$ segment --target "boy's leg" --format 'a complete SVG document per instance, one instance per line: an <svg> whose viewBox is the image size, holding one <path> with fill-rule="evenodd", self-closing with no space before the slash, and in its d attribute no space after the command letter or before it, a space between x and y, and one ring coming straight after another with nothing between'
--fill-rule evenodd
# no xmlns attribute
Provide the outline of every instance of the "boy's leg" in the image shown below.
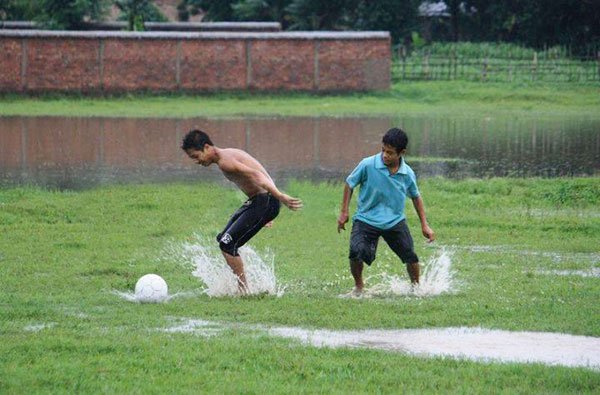
<svg viewBox="0 0 600 395"><path fill-rule="evenodd" d="M364 266L363 262L369 265L374 261L379 237L380 233L379 229L357 220L353 222L352 230L350 238L350 251L349 255L350 265L350 269L355 282L355 291L360 292L364 289L362 274Z"/></svg>
<svg viewBox="0 0 600 395"><path fill-rule="evenodd" d="M355 290L358 292L362 292L364 285L363 278L362 280L363 263L359 261L356 261L350 260L350 266L351 272L355 282Z"/></svg>
<svg viewBox="0 0 600 395"><path fill-rule="evenodd" d="M420 267L419 262L415 262L417 263L407 263L406 266L408 274L412 284L417 284L419 283L420 271Z"/></svg>
<svg viewBox="0 0 600 395"><path fill-rule="evenodd" d="M227 263L232 270L234 274L237 278L238 284L239 289L242 294L248 294L248 286L244 270L243 262L240 256L234 256L224 251L221 251Z"/></svg>
<svg viewBox="0 0 600 395"><path fill-rule="evenodd" d="M249 292L247 281L245 274L243 261L238 253L238 249L260 231L265 224L273 219L278 215L280 206L279 202L270 195L259 195L245 203L242 207L232 218L223 232L219 234L218 239L220 248L227 263L231 268L238 280L240 291L245 294Z"/></svg>
<svg viewBox="0 0 600 395"><path fill-rule="evenodd" d="M420 276L420 267L418 257L414 251L413 240L405 220L403 220L392 228L384 232L382 235L387 244L406 265L406 267L411 283L418 284Z"/></svg>

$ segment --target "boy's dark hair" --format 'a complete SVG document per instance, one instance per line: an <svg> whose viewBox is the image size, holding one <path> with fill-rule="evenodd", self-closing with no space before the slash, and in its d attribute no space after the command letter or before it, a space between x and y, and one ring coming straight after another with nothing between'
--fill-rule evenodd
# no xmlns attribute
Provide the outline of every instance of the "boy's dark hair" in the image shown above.
<svg viewBox="0 0 600 395"><path fill-rule="evenodd" d="M382 139L383 144L389 145L395 148L398 153L406 148L408 144L408 138L406 134L402 129L398 128L393 128L388 130Z"/></svg>
<svg viewBox="0 0 600 395"><path fill-rule="evenodd" d="M204 132L198 129L194 129L187 133L183 140L181 148L185 151L189 149L193 149L203 151L205 144L214 145L211 140L209 136Z"/></svg>

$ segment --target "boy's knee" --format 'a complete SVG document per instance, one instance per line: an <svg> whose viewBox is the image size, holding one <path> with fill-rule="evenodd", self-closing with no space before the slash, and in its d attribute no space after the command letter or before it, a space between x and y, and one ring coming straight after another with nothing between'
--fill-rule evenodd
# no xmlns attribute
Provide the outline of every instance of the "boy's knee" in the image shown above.
<svg viewBox="0 0 600 395"><path fill-rule="evenodd" d="M407 265L416 263L420 262L418 257L414 251L409 251L401 254L399 254L399 256L403 263L407 264Z"/></svg>
<svg viewBox="0 0 600 395"><path fill-rule="evenodd" d="M364 243L359 243L350 247L349 260L356 262L363 262L369 265L372 263L375 257L372 250L369 246Z"/></svg>
<svg viewBox="0 0 600 395"><path fill-rule="evenodd" d="M225 232L226 233L220 234L217 236L217 240L219 243L219 248L224 252L230 255L235 256L239 256L239 254L231 236L229 233Z"/></svg>

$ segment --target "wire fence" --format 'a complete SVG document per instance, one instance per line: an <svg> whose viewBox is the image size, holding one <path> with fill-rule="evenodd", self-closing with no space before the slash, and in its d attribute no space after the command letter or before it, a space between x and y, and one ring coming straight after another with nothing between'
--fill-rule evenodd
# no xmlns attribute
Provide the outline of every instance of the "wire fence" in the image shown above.
<svg viewBox="0 0 600 395"><path fill-rule="evenodd" d="M404 46L398 46L393 49L392 77L394 81L411 80L461 80L503 82L522 81L567 82L600 82L600 49L589 50L585 55L571 56L566 48L554 48L542 51L526 50L512 52L508 51L477 50L448 46L428 48L410 51Z"/></svg>

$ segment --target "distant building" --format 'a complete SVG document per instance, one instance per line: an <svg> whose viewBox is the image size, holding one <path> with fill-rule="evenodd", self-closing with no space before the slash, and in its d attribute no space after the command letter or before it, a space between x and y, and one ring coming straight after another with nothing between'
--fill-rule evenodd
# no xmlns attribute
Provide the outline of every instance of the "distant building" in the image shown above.
<svg viewBox="0 0 600 395"><path fill-rule="evenodd" d="M449 18L450 16L449 9L447 5L444 1L440 1L436 2L425 1L419 6L418 11L419 17L424 18L437 18L435 17Z"/></svg>

